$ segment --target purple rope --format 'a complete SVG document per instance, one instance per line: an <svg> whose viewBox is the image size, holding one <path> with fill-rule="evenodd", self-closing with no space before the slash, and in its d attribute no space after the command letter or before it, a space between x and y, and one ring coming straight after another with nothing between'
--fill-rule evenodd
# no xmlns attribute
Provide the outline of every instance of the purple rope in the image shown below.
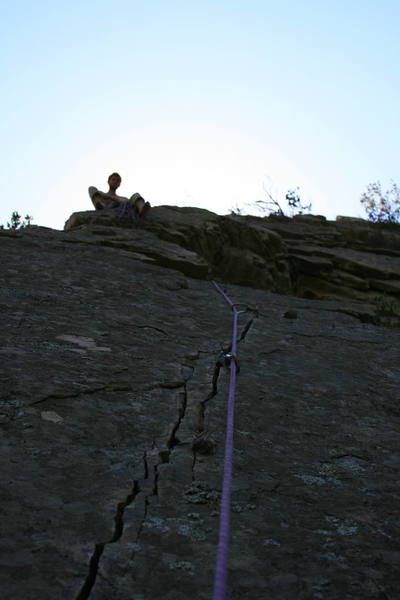
<svg viewBox="0 0 400 600"><path fill-rule="evenodd" d="M238 316L241 311L237 310L234 304L218 283L212 280L213 285L231 307L233 312L231 353L233 356L230 363L230 373L229 390L227 410L227 425L225 443L224 466L219 526L219 536L214 583L213 600L225 600L227 580L227 570L229 551L230 527L230 507L233 458L234 413L237 369L236 359L237 345L237 328Z"/></svg>

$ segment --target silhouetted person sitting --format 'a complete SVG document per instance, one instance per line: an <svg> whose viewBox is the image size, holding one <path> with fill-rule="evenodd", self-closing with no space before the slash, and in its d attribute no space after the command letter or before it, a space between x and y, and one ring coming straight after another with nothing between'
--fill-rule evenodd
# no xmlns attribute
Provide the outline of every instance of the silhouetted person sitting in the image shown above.
<svg viewBox="0 0 400 600"><path fill-rule="evenodd" d="M120 185L122 180L120 175L117 173L112 173L108 178L109 191L105 193L92 186L88 188L89 195L96 209L97 210L113 208L117 208L119 216L125 215L135 218L143 216L150 208L150 203L145 201L141 195L137 193L133 194L129 199L125 197L117 195L116 191Z"/></svg>

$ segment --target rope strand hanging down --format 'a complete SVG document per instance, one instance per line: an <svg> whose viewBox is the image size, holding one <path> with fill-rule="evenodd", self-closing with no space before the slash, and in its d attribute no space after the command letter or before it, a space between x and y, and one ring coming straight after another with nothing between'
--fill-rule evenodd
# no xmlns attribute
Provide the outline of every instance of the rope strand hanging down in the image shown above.
<svg viewBox="0 0 400 600"><path fill-rule="evenodd" d="M222 295L233 311L232 326L232 337L231 352L229 389L227 411L227 421L224 458L224 467L222 489L222 495L220 508L219 531L219 536L214 583L213 600L225 600L227 581L227 569L229 552L230 530L230 510L231 486L233 463L233 448L234 414L236 385L237 365L237 344L238 316L242 311L237 310L235 305L217 282L211 281L218 292Z"/></svg>

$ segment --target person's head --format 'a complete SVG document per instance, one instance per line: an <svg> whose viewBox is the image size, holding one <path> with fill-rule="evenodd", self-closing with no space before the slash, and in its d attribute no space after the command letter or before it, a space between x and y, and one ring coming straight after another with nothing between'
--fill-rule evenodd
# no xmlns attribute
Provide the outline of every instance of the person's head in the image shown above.
<svg viewBox="0 0 400 600"><path fill-rule="evenodd" d="M121 177L118 173L114 172L108 178L108 183L110 187L110 188L115 190L120 186L121 182Z"/></svg>

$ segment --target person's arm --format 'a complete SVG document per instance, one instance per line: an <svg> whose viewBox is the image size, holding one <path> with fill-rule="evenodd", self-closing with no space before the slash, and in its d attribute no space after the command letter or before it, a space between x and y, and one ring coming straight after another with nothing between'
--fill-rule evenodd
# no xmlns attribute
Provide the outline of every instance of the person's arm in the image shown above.
<svg viewBox="0 0 400 600"><path fill-rule="evenodd" d="M91 198L92 202L96 209L97 210L104 208L102 200L103 193L99 190L93 186L90 186L88 190L90 198Z"/></svg>

